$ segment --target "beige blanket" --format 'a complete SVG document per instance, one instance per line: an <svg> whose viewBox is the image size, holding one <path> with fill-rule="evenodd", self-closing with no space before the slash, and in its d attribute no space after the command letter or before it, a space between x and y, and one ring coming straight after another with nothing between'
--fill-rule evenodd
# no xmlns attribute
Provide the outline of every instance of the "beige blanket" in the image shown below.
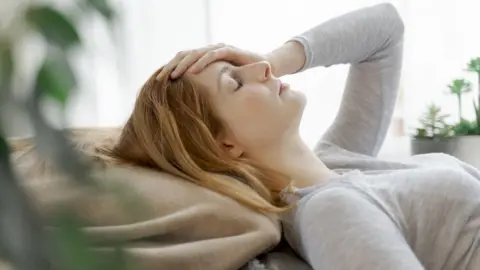
<svg viewBox="0 0 480 270"><path fill-rule="evenodd" d="M10 141L16 150L12 156L12 161L24 179L22 183L40 213L47 221L62 209L67 208L79 215L86 224L85 231L99 244L120 240L128 243L126 251L130 263L134 265L133 269L145 270L154 269L193 269L212 270L237 269L259 254L275 246L279 241L281 236L279 223L274 218L255 213L230 199L168 174L141 168L101 164L95 169L94 174L104 186L125 191L121 197L98 193L73 185L38 157L29 139ZM119 129L79 129L73 131L71 137L79 149L87 153L91 153L100 147L112 147L119 133ZM132 201L137 201L140 197L140 203L136 205L136 211L129 211L125 201Z"/></svg>

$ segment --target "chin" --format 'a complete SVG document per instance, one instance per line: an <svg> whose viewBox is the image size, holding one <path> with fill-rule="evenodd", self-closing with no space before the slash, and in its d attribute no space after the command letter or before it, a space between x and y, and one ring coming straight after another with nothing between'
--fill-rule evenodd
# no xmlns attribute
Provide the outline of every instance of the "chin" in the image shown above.
<svg viewBox="0 0 480 270"><path fill-rule="evenodd" d="M305 108L307 103L307 99L305 94L303 92L295 90L289 90L292 91L288 94L291 94L292 102L293 100L296 106L296 107L300 107L297 109L301 110L301 114Z"/></svg>
<svg viewBox="0 0 480 270"><path fill-rule="evenodd" d="M297 91L291 90L289 100L289 108L285 111L288 111L287 116L286 114L285 119L288 119L289 125L289 130L293 129L294 130L298 129L299 126L302 119L305 108L307 103L307 99L304 93Z"/></svg>

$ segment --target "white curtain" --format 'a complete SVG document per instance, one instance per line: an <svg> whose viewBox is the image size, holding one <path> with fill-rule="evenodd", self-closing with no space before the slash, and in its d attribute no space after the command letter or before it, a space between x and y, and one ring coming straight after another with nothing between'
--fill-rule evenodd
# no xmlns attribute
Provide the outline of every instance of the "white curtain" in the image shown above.
<svg viewBox="0 0 480 270"><path fill-rule="evenodd" d="M130 112L138 89L151 73L171 58L177 51L219 42L223 42L258 52L266 52L286 41L290 37L333 17L358 8L384 2L379 0L343 0L329 1L307 0L201 0L150 0L136 1L116 0L123 17L114 46L103 38L104 30L93 31L92 39L97 42L94 64L95 77L93 86L97 94L95 103L97 116L86 121L96 125L117 125L123 123ZM445 107L446 112L456 114L454 99L445 95L446 86L454 77L463 76L476 82L475 77L463 71L470 57L480 56L480 38L476 24L480 1L476 0L449 1L445 0L391 0L403 17L406 25L405 48L405 61L401 85L401 93L391 130L381 154L385 156L408 156L408 133L425 107L427 102L434 101ZM337 111L347 73L347 65L328 68L318 68L285 78L294 88L305 92L309 98L301 130L302 137L312 146L332 121ZM77 110L83 110L93 105L83 103ZM471 109L466 106L465 115L469 114Z"/></svg>

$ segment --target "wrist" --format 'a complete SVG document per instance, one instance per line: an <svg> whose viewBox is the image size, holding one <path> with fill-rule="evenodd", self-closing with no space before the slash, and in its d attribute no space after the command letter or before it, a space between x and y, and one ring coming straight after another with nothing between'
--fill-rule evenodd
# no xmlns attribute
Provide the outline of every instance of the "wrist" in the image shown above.
<svg viewBox="0 0 480 270"><path fill-rule="evenodd" d="M267 54L267 61L269 61L272 67L272 72L276 77L280 77L286 75L295 73L299 71L304 65L306 61L304 49L302 44L296 41L288 41L281 46L271 52Z"/></svg>

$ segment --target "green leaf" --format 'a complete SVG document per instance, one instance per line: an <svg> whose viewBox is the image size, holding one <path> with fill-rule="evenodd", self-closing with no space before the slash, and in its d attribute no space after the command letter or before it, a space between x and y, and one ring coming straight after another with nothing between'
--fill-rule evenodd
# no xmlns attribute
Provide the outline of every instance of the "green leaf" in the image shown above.
<svg viewBox="0 0 480 270"><path fill-rule="evenodd" d="M478 58L474 58L469 61L467 68L468 71L472 71L475 72L480 73L480 57L476 57Z"/></svg>
<svg viewBox="0 0 480 270"><path fill-rule="evenodd" d="M480 127L480 104L477 105L474 100L474 102L473 103L475 112L476 120L477 127Z"/></svg>
<svg viewBox="0 0 480 270"><path fill-rule="evenodd" d="M49 42L63 49L68 49L80 43L80 38L77 30L75 26L65 15L51 7L47 6L33 6L28 9L26 13L26 18L30 25L37 29L44 37Z"/></svg>
<svg viewBox="0 0 480 270"><path fill-rule="evenodd" d="M0 134L0 160L8 160L9 152L9 148L6 140Z"/></svg>
<svg viewBox="0 0 480 270"><path fill-rule="evenodd" d="M80 224L71 214L63 213L58 217L57 226L54 231L57 245L57 252L60 254L59 261L62 267L60 269L78 270L93 269L97 269L98 264L95 261L95 257L90 247L87 237L82 233Z"/></svg>
<svg viewBox="0 0 480 270"><path fill-rule="evenodd" d="M107 255L107 254L103 255L102 253L102 257L100 261L99 259L99 268L102 270L129 270L130 268L128 267L127 258L126 258L124 250L121 245L115 245L111 247L108 247L112 249L112 253Z"/></svg>
<svg viewBox="0 0 480 270"><path fill-rule="evenodd" d="M417 128L417 132L415 136L415 137L420 138L422 138L427 137L426 130L422 128Z"/></svg>
<svg viewBox="0 0 480 270"><path fill-rule="evenodd" d="M121 243L114 243L103 246L111 251L100 255L95 253L92 249L93 245L89 240L88 236L82 232L82 226L77 218L72 214L68 212L60 215L57 218L55 233L57 248L57 252L61 255L60 257L61 269L78 270L83 270L87 269L92 270L128 270L128 263Z"/></svg>
<svg viewBox="0 0 480 270"><path fill-rule="evenodd" d="M85 0L85 2L86 6L91 8L99 12L103 17L109 21L111 21L115 16L114 10L109 4L107 0Z"/></svg>
<svg viewBox="0 0 480 270"><path fill-rule="evenodd" d="M441 107L433 103L428 105L427 109L423 115L419 120L421 127L417 129L417 133L418 133L417 137L448 137L452 132L452 127L447 124L446 119L451 115L443 113Z"/></svg>
<svg viewBox="0 0 480 270"><path fill-rule="evenodd" d="M472 135L476 134L476 124L472 122L466 120L462 120L459 124L456 125L454 129L456 135Z"/></svg>
<svg viewBox="0 0 480 270"><path fill-rule="evenodd" d="M61 53L54 54L50 53L45 59L37 75L36 86L37 95L46 95L50 97L64 105L68 98L70 91L76 87L76 79L66 55Z"/></svg>
<svg viewBox="0 0 480 270"><path fill-rule="evenodd" d="M0 94L1 100L5 100L10 93L11 89L11 85L13 77L13 71L14 67L13 60L13 55L11 46L7 43L2 43L4 44L0 44Z"/></svg>
<svg viewBox="0 0 480 270"><path fill-rule="evenodd" d="M450 93L453 94L461 96L463 93L467 93L471 91L472 89L472 83L464 79L456 79L452 81L452 83L447 87L450 89Z"/></svg>

